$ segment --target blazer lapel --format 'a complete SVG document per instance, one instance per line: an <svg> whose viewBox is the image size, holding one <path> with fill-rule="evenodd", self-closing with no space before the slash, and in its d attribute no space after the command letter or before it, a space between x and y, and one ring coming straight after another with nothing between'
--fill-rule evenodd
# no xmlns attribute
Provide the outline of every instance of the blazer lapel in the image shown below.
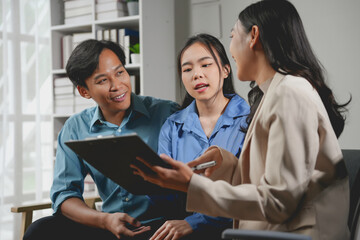
<svg viewBox="0 0 360 240"><path fill-rule="evenodd" d="M254 132L254 128L257 124L258 120L258 117L262 110L262 107L265 97L272 92L274 88L278 85L285 75L281 74L277 72L274 76L270 83L269 87L264 91L263 90L264 94L255 113L252 121L248 129L248 131L245 138L242 151L240 156L241 172L241 183L250 183L250 179L249 175L250 171L250 152L251 140L253 136Z"/></svg>

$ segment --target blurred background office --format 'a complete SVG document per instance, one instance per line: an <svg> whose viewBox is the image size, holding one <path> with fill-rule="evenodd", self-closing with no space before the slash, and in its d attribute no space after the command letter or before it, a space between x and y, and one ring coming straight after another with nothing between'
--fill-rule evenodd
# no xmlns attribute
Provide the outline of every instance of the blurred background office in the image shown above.
<svg viewBox="0 0 360 240"><path fill-rule="evenodd" d="M27 203L49 201L49 191L51 186L54 155L54 121L53 84L54 76L64 74L63 70L54 71L54 50L57 46L51 41L54 12L54 4L64 5L63 0L0 0L0 179L0 240L19 239L20 215L9 212L12 206ZM255 0L140 0L139 16L131 19L137 19L141 29L140 36L149 39L147 43L143 42L142 65L130 69L130 71L151 74L160 78L159 85L143 83L138 92L142 94L147 94L180 102L184 93L176 72L176 55L188 36L202 32L210 33L218 37L227 48L228 53L230 31L234 24L240 11ZM360 21L360 0L290 0L298 10L302 19L312 47L327 71L328 81L339 102L346 102L351 94L353 99L349 107L349 112L345 129L339 140L342 149L360 149L360 141L358 137L360 133L360 77L358 71L360 67L360 29L357 25ZM169 51L156 50L160 53L146 55L152 45L157 45L148 37L162 31L145 23L151 19L150 13L159 15L156 24L167 28L167 38L163 41ZM249 83L235 80L236 91L246 99L249 88ZM152 71L147 64L151 58L159 65L163 66L165 75L158 71ZM35 219L47 214L51 214L51 210L36 212ZM106 26L95 20L91 24L101 26ZM95 9L96 1L90 0L92 8ZM59 14L63 14L63 8L59 8ZM172 82L167 88L166 82ZM232 63L233 70L236 65Z"/></svg>

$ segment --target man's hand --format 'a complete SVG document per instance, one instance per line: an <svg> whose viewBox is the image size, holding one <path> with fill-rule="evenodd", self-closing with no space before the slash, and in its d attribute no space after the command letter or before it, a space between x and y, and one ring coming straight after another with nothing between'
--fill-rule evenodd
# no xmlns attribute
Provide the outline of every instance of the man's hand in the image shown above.
<svg viewBox="0 0 360 240"><path fill-rule="evenodd" d="M176 240L182 238L182 237L192 233L193 231L190 225L184 220L169 220L171 221L166 221L154 234L150 239L151 240L159 240L163 239L170 240Z"/></svg>
<svg viewBox="0 0 360 240"><path fill-rule="evenodd" d="M111 214L106 214L104 218L104 228L110 231L119 239L121 239L121 236L126 236L133 237L137 235L147 231L150 230L150 226L141 226L140 222L139 222L134 218L125 213L113 213ZM126 222L136 227L136 231L129 230L126 226Z"/></svg>
<svg viewBox="0 0 360 240"><path fill-rule="evenodd" d="M119 239L123 236L128 236L132 237L136 235L140 234L146 231L150 230L150 227L143 226L134 218L125 213L110 213L100 212L90 208L79 198L69 198L62 203L61 208L63 215L74 221L78 222L85 225L105 229L111 232ZM126 226L127 223L138 228L134 231L129 230Z"/></svg>

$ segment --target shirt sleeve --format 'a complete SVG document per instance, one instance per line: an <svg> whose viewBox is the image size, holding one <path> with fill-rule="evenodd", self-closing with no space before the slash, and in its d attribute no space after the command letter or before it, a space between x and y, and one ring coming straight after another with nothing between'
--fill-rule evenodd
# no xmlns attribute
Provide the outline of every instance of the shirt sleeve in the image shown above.
<svg viewBox="0 0 360 240"><path fill-rule="evenodd" d="M168 119L164 122L164 123L160 131L158 143L158 154L162 154L163 153L173 158L174 158L172 148L172 136L171 138L172 132L173 122Z"/></svg>
<svg viewBox="0 0 360 240"><path fill-rule="evenodd" d="M209 216L199 213L195 213L191 215L185 218L185 219L194 231L207 230L212 230L215 228L219 229L223 229L231 227L232 221L233 220L229 218L217 217L213 217Z"/></svg>
<svg viewBox="0 0 360 240"><path fill-rule="evenodd" d="M261 146L265 157L264 171L262 175L256 176L258 183L237 181L237 185L233 186L223 181L212 181L198 175L194 174L190 182L187 198L187 210L200 212L208 215L229 217L239 219L267 221L271 223L282 223L295 213L297 207L304 195L314 172L317 155L319 151L318 119L316 106L311 100L309 94L291 89L285 89L269 99L268 109L261 109L266 112L267 119L263 118L261 124L268 126L267 146ZM238 164L235 175L240 176L242 170L242 165ZM249 158L252 164L260 164L259 160ZM246 177L241 175L241 179Z"/></svg>
<svg viewBox="0 0 360 240"><path fill-rule="evenodd" d="M75 134L71 127L69 125L71 124L65 124L58 137L58 143L57 147L55 164L54 169L54 175L53 184L51 188L50 195L53 204L52 205L54 212L58 212L61 205L66 199L73 197L83 199L82 196L84 188L84 179L87 173L84 166L82 162L73 151L66 146L65 142L72 139L76 139Z"/></svg>

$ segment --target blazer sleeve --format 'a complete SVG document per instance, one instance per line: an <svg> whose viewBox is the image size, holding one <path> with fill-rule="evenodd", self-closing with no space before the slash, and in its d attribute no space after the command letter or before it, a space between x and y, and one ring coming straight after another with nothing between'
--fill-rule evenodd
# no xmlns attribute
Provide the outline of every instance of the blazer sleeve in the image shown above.
<svg viewBox="0 0 360 240"><path fill-rule="evenodd" d="M267 144L262 146L254 146L255 151L262 151L257 156L264 155L264 162L251 158L252 145L250 148L250 168L255 164L263 164L263 171L246 173L249 179L245 185L242 180L240 164L238 164L232 178L232 182L235 186L226 181L220 180L216 181L194 174L190 182L187 198L187 210L198 212L213 216L230 217L236 219L267 221L271 223L282 223L294 214L301 200L304 196L315 169L316 158L319 152L318 117L317 107L314 103L312 93L290 89L281 89L268 99L267 108L263 105L262 112L265 116L257 123L261 129L266 128L267 136ZM225 152L224 158L234 158ZM253 138L250 144L255 142ZM262 139L266 136L261 135Z"/></svg>

